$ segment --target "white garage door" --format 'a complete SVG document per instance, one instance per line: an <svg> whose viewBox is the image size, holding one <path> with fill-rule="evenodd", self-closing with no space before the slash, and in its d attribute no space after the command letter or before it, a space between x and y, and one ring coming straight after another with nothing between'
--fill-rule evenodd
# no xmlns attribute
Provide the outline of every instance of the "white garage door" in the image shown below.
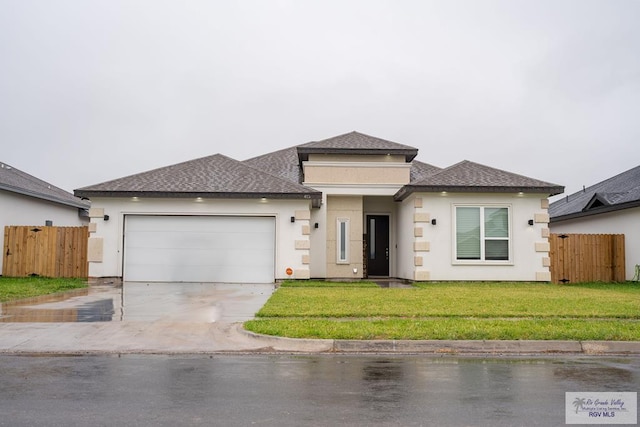
<svg viewBox="0 0 640 427"><path fill-rule="evenodd" d="M271 217L174 216L161 216L127 215L125 221L124 258L124 279L130 281L262 283L274 283L275 261L275 218Z"/></svg>

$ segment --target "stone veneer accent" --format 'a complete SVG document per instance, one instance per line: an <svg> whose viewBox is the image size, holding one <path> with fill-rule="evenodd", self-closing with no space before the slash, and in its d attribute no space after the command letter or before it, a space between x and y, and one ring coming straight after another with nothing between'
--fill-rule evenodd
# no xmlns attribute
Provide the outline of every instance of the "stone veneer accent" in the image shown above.
<svg viewBox="0 0 640 427"><path fill-rule="evenodd" d="M538 213L534 214L534 221L537 223L549 223L549 218L550 220L548 213Z"/></svg>
<svg viewBox="0 0 640 427"><path fill-rule="evenodd" d="M536 242L535 245L535 251L538 252L549 252L550 250L550 244L547 242Z"/></svg>
<svg viewBox="0 0 640 427"><path fill-rule="evenodd" d="M310 241L308 240L296 240L295 243L295 249L298 250L306 250L310 249Z"/></svg>
<svg viewBox="0 0 640 427"><path fill-rule="evenodd" d="M414 252L429 252L430 250L430 242L426 241L420 241L418 242L414 242Z"/></svg>
<svg viewBox="0 0 640 427"><path fill-rule="evenodd" d="M298 220L310 220L310 211L308 210L296 210L294 213L295 219Z"/></svg>
<svg viewBox="0 0 640 427"><path fill-rule="evenodd" d="M547 282L551 281L551 273L549 272L536 272L536 281L545 281Z"/></svg>
<svg viewBox="0 0 640 427"><path fill-rule="evenodd" d="M429 281L430 279L430 271L420 270L422 271L415 271L414 280L419 281Z"/></svg>
<svg viewBox="0 0 640 427"><path fill-rule="evenodd" d="M97 237L91 237L88 239L87 256L87 262L103 262L104 243L104 239Z"/></svg>
<svg viewBox="0 0 640 427"><path fill-rule="evenodd" d="M100 218L104 217L104 208L90 208L89 211L89 217L92 218Z"/></svg>
<svg viewBox="0 0 640 427"><path fill-rule="evenodd" d="M294 278L299 279L309 279L310 277L310 270L308 269L298 269L294 270Z"/></svg>

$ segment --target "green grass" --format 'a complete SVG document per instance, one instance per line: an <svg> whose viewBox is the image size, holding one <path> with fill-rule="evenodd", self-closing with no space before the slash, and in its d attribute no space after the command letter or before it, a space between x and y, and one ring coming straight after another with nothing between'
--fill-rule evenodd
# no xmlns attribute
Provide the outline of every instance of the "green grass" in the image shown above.
<svg viewBox="0 0 640 427"><path fill-rule="evenodd" d="M34 277L18 278L0 277L0 302L32 297L66 291L74 289L87 287L86 280L80 279L65 279Z"/></svg>
<svg viewBox="0 0 640 427"><path fill-rule="evenodd" d="M413 289L383 288L362 289L350 286L318 287L285 287L278 289L257 315L257 319L246 323L245 328L259 333L302 338L367 339L512 339L591 340L640 340L640 286L634 283L606 284L601 283L560 285L537 283L419 283Z"/></svg>

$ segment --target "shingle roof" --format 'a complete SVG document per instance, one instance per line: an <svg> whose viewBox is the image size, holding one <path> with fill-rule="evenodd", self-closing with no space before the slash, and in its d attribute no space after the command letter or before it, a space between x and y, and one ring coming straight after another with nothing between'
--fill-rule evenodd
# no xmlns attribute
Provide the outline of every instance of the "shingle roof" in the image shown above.
<svg viewBox="0 0 640 427"><path fill-rule="evenodd" d="M598 214L633 207L640 206L640 166L633 168L592 186L551 203L549 212L552 222L573 218Z"/></svg>
<svg viewBox="0 0 640 427"><path fill-rule="evenodd" d="M302 169L299 164L296 146L255 157L241 162L249 166L295 183L302 183L303 178L302 173Z"/></svg>
<svg viewBox="0 0 640 427"><path fill-rule="evenodd" d="M68 206L84 209L89 208L90 204L76 197L70 193L22 171L5 163L0 163L0 190L3 190L36 198Z"/></svg>
<svg viewBox="0 0 640 427"><path fill-rule="evenodd" d="M320 199L322 194L315 190L255 169L240 162L220 154L209 156L149 171L75 190L76 196L89 197L102 196L119 197L141 196L154 197L192 197L196 196L211 197L262 197Z"/></svg>
<svg viewBox="0 0 640 427"><path fill-rule="evenodd" d="M319 141L314 141L297 146L298 154L300 161L307 160L309 154L371 154L394 154L405 155L407 163L416 157L418 150L416 148L371 136L354 131L349 133Z"/></svg>
<svg viewBox="0 0 640 427"><path fill-rule="evenodd" d="M432 165L415 160L413 160L411 166L410 179L412 183L417 181L421 181L427 177L439 172L443 169Z"/></svg>
<svg viewBox="0 0 640 427"><path fill-rule="evenodd" d="M430 175L423 179L409 184L401 189L395 196L396 200L403 200L414 192L438 192L442 191L455 192L510 192L545 193L551 195L562 193L564 187L557 185L531 178L465 160L461 162Z"/></svg>

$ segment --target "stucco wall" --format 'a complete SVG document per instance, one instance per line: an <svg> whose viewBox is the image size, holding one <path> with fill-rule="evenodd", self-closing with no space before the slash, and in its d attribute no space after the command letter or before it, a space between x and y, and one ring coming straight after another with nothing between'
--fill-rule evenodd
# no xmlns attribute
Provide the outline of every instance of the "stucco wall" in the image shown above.
<svg viewBox="0 0 640 427"><path fill-rule="evenodd" d="M66 206L43 200L18 194L0 190L0 226L4 237L4 226L44 226L47 220L53 221L53 226L80 226L87 225L88 221L79 217L78 208ZM3 257L0 257L0 273L2 269Z"/></svg>
<svg viewBox="0 0 640 427"><path fill-rule="evenodd" d="M626 275L627 280L633 280L635 265L640 264L640 207L617 211L559 222L554 222L550 224L550 229L552 233L573 233L596 234L625 234L625 253Z"/></svg>
<svg viewBox="0 0 640 427"><path fill-rule="evenodd" d="M193 199L148 199L142 198L136 201L131 198L93 198L92 203L94 216L91 220L90 231L90 241L96 242L96 246L100 246L103 254L101 262L89 262L89 277L121 277L123 265L122 255L124 224L124 216L128 214L187 215L218 215L271 216L276 217L276 245L275 276L276 280L288 278L285 270L290 267L294 273L291 277L305 279L310 277L309 265L310 227L310 202L301 200L269 200L263 203L259 200L217 199L204 199L200 202ZM101 213L110 216L108 221L103 221ZM247 269L252 265L247 259ZM296 218L295 222L291 222L292 215Z"/></svg>
<svg viewBox="0 0 640 427"><path fill-rule="evenodd" d="M326 278L362 278L363 260L363 243L362 239L363 231L363 200L362 196L327 196L327 209L326 268ZM344 264L337 263L337 222L338 218L349 218L349 262ZM353 268L357 269L356 273L353 272Z"/></svg>
<svg viewBox="0 0 640 427"><path fill-rule="evenodd" d="M543 195L482 194L434 193L414 194L403 202L399 217L399 236L402 246L399 250L399 277L415 280L505 281L543 281L550 280L547 245L548 222L546 218L547 202ZM511 258L509 262L500 264L484 263L460 263L455 260L454 241L455 205L464 204L488 206L493 204L510 207ZM536 219L533 226L528 225L528 219ZM437 220L435 226L431 223L433 219Z"/></svg>
<svg viewBox="0 0 640 427"><path fill-rule="evenodd" d="M352 163L348 164L338 163L315 163L305 162L304 167L305 182L309 185L318 184L405 184L409 182L410 176L410 165L406 164L384 163L386 164L360 163Z"/></svg>

